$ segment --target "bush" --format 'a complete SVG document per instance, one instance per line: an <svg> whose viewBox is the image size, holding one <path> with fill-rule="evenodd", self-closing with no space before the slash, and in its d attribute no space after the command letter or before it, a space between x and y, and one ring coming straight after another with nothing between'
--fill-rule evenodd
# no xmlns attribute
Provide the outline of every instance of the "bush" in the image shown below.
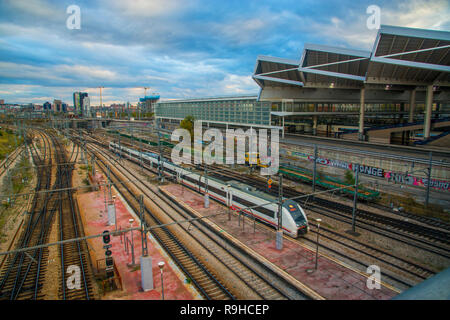
<svg viewBox="0 0 450 320"><path fill-rule="evenodd" d="M355 183L355 179L352 171L348 170L345 173L345 182L351 185L354 185Z"/></svg>

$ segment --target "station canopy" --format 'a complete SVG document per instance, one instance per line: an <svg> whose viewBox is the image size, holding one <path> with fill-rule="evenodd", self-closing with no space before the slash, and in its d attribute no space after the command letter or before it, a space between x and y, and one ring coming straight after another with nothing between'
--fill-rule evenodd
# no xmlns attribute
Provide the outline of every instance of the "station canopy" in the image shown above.
<svg viewBox="0 0 450 320"><path fill-rule="evenodd" d="M450 32L407 28L390 26L381 26L376 38L372 51L357 50L314 44L305 44L301 59L295 60L263 56L258 56L253 77L261 88L268 86L283 87L287 86L308 87L349 88L359 88L367 85L398 86L396 87L433 85L450 87Z"/></svg>

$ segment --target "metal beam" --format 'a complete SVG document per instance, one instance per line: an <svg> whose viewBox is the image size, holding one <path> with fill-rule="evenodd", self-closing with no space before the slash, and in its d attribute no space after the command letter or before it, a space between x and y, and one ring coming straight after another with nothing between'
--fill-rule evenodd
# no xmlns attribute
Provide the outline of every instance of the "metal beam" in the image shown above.
<svg viewBox="0 0 450 320"><path fill-rule="evenodd" d="M340 78L353 80L362 82L365 81L365 77L361 76L352 75L339 73L335 72L321 70L302 68L304 67L300 67L297 69L301 72L317 74L331 77L335 77Z"/></svg>
<svg viewBox="0 0 450 320"><path fill-rule="evenodd" d="M299 86L303 86L303 82L291 80L270 77L257 75L253 75L252 78L255 79L265 80L270 81L277 82L294 85Z"/></svg>
<svg viewBox="0 0 450 320"><path fill-rule="evenodd" d="M450 72L450 66L439 65L427 63L418 62L410 61L395 59L380 57L373 57L372 56L371 61L376 62L395 65L399 65L413 68L417 68L445 72Z"/></svg>

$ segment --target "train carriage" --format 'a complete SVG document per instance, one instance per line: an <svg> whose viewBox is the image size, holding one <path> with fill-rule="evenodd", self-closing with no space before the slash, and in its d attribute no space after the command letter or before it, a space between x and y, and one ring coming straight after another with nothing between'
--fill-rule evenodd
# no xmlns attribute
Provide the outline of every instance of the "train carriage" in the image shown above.
<svg viewBox="0 0 450 320"><path fill-rule="evenodd" d="M215 200L220 202L230 207L234 210L242 212L274 227L278 227L278 206L276 198L243 183L234 180L224 181L212 177L208 177L207 187L208 195ZM308 232L309 228L306 214L299 204L291 200L284 200L282 208L282 226L283 232L295 238ZM205 177L200 173L193 172L175 164L165 159L162 164L164 173L169 176L176 178L182 184L204 195L206 190ZM142 152L110 142L110 150L118 154L120 152L124 156L139 162L141 155L144 162L156 167L159 161L159 155L147 152Z"/></svg>

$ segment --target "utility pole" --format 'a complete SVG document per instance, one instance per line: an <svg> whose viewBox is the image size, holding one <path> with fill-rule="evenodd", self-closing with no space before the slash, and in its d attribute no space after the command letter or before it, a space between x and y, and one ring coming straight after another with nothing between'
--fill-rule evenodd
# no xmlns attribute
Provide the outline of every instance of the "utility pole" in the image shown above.
<svg viewBox="0 0 450 320"><path fill-rule="evenodd" d="M101 115L103 114L103 110L102 105L103 107L102 102L102 88L105 88L102 86L97 87L100 89L100 109Z"/></svg>
<svg viewBox="0 0 450 320"><path fill-rule="evenodd" d="M147 240L145 228L144 213L143 194L141 194L139 198L140 211L141 231L142 251L142 256L144 257L148 256L148 253Z"/></svg>
<svg viewBox="0 0 450 320"><path fill-rule="evenodd" d="M204 208L209 208L209 201L208 186L207 169L207 165L205 161L204 167L204 171L205 187L204 204Z"/></svg>
<svg viewBox="0 0 450 320"><path fill-rule="evenodd" d="M355 227L356 221L357 203L358 187L359 182L359 178L360 164L356 165L356 175L354 189L353 209L352 212L352 229L350 233L354 235L358 235L360 234L356 233Z"/></svg>
<svg viewBox="0 0 450 320"><path fill-rule="evenodd" d="M283 177L282 173L279 173L279 182L278 203L278 224L276 236L276 249L278 250L282 250L283 246L283 239L282 218L282 206L283 188L282 190Z"/></svg>
<svg viewBox="0 0 450 320"><path fill-rule="evenodd" d="M428 175L427 173L428 178L426 191L425 206L428 207L429 203L429 196L431 183L431 179L432 163L432 152L430 152L429 155L429 160Z"/></svg>
<svg viewBox="0 0 450 320"><path fill-rule="evenodd" d="M159 155L158 168L158 176L160 181L163 182L162 172L162 154L161 145L160 130L160 126L159 119L157 119L157 124L158 142Z"/></svg>
<svg viewBox="0 0 450 320"><path fill-rule="evenodd" d="M143 87L144 91L144 103L147 103L145 102L146 100L146 92L148 88L149 90L149 87ZM140 120L140 116L139 114L139 118ZM144 111L146 111L145 108Z"/></svg>
<svg viewBox="0 0 450 320"><path fill-rule="evenodd" d="M313 193L312 197L314 201L314 194L316 190L316 180L317 170L316 172L317 164L317 146L315 143L314 148L314 155L313 172Z"/></svg>

